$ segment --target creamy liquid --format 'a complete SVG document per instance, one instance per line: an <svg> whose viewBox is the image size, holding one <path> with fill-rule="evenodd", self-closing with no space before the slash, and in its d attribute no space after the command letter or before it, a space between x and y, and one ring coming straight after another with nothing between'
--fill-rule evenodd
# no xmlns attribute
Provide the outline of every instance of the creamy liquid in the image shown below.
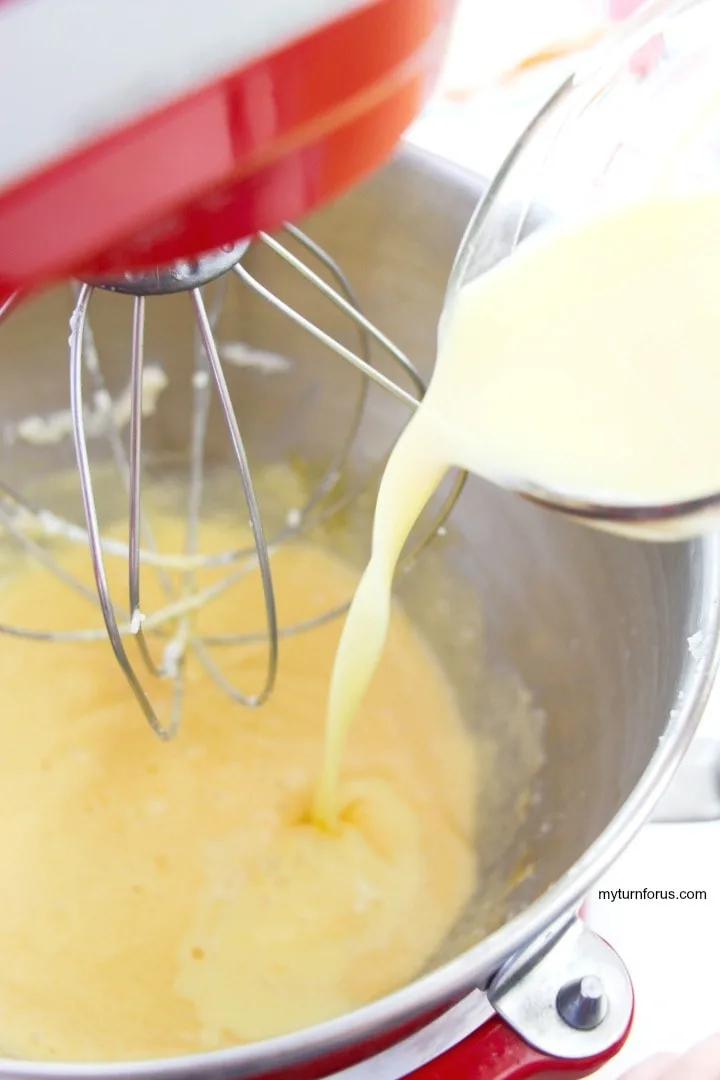
<svg viewBox="0 0 720 1080"><path fill-rule="evenodd" d="M326 768L315 808L319 819L331 825L337 818L339 766L346 733L371 682L389 630L391 582L397 559L415 522L446 471L455 465L512 488L517 480L600 503L663 504L720 492L720 192L658 198L616 210L575 227L544 232L523 243L512 257L463 288L448 316L436 368L426 396L395 446L380 485L370 560L349 611L332 674L327 723Z"/></svg>
<svg viewBox="0 0 720 1080"><path fill-rule="evenodd" d="M181 732L176 741L164 745L151 735L128 691L107 644L41 644L3 637L0 670L5 714L0 730L0 1053L32 1058L106 1060L184 1053L226 1046L294 1030L365 1004L416 976L445 938L473 893L477 877L475 831L481 752L464 725L437 662L402 612L397 610L374 687L364 698L357 727L345 749L335 832L320 830L308 820L323 753L325 696L340 631L337 622L283 640L278 685L269 703L257 712L241 708L220 691L190 657ZM273 559L281 625L344 601L358 579L349 569L315 547L288 547ZM98 624L98 611L35 563L13 569L0 590L0 621L64 629ZM246 632L264 624L258 575L252 575L204 608L198 620L208 633ZM262 680L264 649L214 650L213 657L236 683L252 692ZM217 522L205 525L200 550L215 551L237 547L237 528ZM153 516L159 550L182 551L184 527ZM77 547L61 555L64 567L91 584L88 553ZM115 598L127 596L126 559L106 560ZM143 571L143 610L151 613L162 601L152 571Z"/></svg>

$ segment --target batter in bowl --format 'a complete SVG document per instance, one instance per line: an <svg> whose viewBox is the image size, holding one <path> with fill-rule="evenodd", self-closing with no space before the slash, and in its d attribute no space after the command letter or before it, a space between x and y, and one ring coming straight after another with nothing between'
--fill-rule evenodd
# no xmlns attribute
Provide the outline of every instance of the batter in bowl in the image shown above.
<svg viewBox="0 0 720 1080"><path fill-rule="evenodd" d="M159 742L140 719L108 644L53 644L4 638L0 658L4 711L0 732L0 957L0 1046L5 1054L41 1059L106 1060L172 1055L233 1045L301 1028L364 1004L415 977L447 935L477 884L474 823L484 757L465 728L439 666L402 611L396 611L381 665L344 752L338 829L328 832L311 823L310 809L322 762L327 687L341 623L282 640L279 685L267 706L251 711L232 703L189 657L181 733L170 745ZM12 567L0 591L0 621L59 629L99 624L98 609L30 561ZM317 547L288 547L273 559L281 623L346 600L357 575ZM199 616L205 631L238 633L262 625L262 596L256 574L214 600ZM261 649L212 654L243 688L261 682L265 655ZM237 527L217 521L206 524L199 549L209 551L237 547ZM153 517L153 528L161 550L182 550L184 522ZM62 550L62 564L89 584L91 575L87 550ZM127 594L127 561L106 560L113 595L120 603ZM152 612L162 601L153 571L143 570L143 610ZM163 642L148 637L159 658Z"/></svg>

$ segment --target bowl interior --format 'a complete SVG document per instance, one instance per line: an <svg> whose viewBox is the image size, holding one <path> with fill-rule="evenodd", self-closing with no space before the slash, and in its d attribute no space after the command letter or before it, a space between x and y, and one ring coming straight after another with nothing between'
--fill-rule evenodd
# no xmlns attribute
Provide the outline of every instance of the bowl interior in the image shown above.
<svg viewBox="0 0 720 1080"><path fill-rule="evenodd" d="M434 646L457 691L464 715L490 745L496 764L483 793L478 834L483 871L476 901L435 963L466 949L538 897L570 868L612 820L648 766L693 663L687 640L696 632L704 578L703 548L698 544L656 546L635 544L582 528L473 479L468 484L443 534L398 582L398 596ZM437 326L452 260L479 193L479 181L418 153L406 152L373 180L309 220L306 231L341 265L368 316L428 375L433 365ZM360 376L235 280L227 283L216 331L237 413L256 476L289 457L302 463L302 490L321 477L351 423ZM50 445L35 445L22 435L20 420L68 410L67 322L74 297L68 285L22 307L3 325L0 341L3 481L29 493L42 491L47 476L74 468L73 440L66 434ZM176 475L186 457L194 342L190 306L185 296L149 302L146 364L161 366L169 380L143 430L149 472ZM408 415L394 398L373 386L338 490L342 493L372 474ZM349 346L358 348L357 334L345 317L267 250L255 248L246 264L261 281ZM97 293L89 315L109 389L116 398L128 386L131 308L127 298ZM366 556L374 490L372 482L334 526L315 532L360 567ZM302 492L266 489L258 483L271 535ZM207 452L208 466L223 470L230 458L227 438L215 403ZM116 487L100 492L102 513L115 514L123 504ZM106 464L110 453L103 439L90 439L93 467ZM77 486L69 485L61 509L80 518ZM376 349L372 361L397 378L397 369ZM93 408L92 386L87 386L87 406Z"/></svg>

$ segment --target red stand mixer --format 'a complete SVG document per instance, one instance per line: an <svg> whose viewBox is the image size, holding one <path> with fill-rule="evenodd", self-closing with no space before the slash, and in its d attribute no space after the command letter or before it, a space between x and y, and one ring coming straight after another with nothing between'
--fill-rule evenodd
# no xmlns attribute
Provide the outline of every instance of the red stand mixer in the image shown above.
<svg viewBox="0 0 720 1080"><path fill-rule="evenodd" d="M0 67L4 97L12 92L15 107L0 131L4 151L0 172L0 291L7 293L70 275L88 277L156 266L197 255L300 217L382 163L426 100L443 57L455 0L350 0L266 3L252 13L232 0L201 5L190 3L83 3L4 0L0 7Z"/></svg>

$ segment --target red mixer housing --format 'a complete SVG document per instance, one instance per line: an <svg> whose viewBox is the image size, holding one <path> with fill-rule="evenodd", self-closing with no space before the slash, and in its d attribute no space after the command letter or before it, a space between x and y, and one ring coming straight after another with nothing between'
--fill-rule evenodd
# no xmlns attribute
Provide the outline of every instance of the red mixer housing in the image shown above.
<svg viewBox="0 0 720 1080"><path fill-rule="evenodd" d="M88 5L69 0L0 0L0 171L0 297L66 276L94 276L165 265L296 219L342 191L383 162L429 96L440 66L457 0L181 0L100 0Z"/></svg>

